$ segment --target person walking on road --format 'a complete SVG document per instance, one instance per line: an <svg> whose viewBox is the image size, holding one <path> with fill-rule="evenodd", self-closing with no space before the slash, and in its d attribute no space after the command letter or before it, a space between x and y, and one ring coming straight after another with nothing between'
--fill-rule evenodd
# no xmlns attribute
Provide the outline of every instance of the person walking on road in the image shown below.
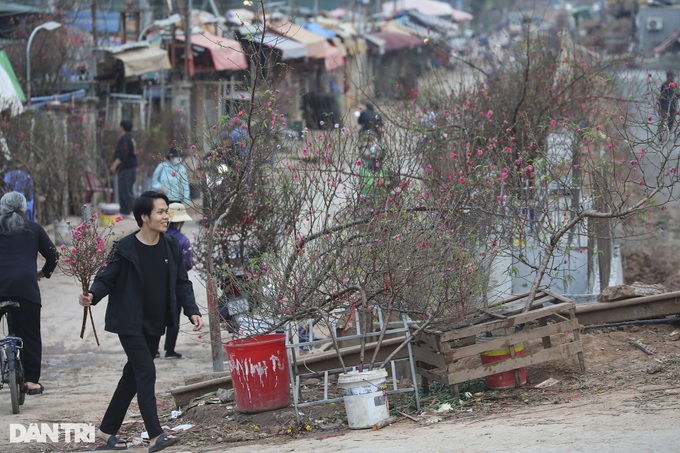
<svg viewBox="0 0 680 453"><path fill-rule="evenodd" d="M668 71L666 75L666 81L661 85L659 98L658 102L660 122L659 125L659 141L662 142L665 135L667 132L669 138L677 119L676 121L676 117L678 109L677 105L678 97L678 89L677 84L675 81L675 73L672 71Z"/></svg>
<svg viewBox="0 0 680 453"><path fill-rule="evenodd" d="M250 139L246 124L244 123L237 123L232 130L230 134L232 141L232 145L236 154L236 157L242 161L245 161L248 155L248 151L250 142Z"/></svg>
<svg viewBox="0 0 680 453"><path fill-rule="evenodd" d="M140 230L125 237L116 243L106 265L98 271L87 295L79 294L79 304L85 307L95 305L105 297L109 296L105 319L105 331L117 334L128 359L97 433L97 437L106 442L105 449L127 449L127 443L118 438L117 434L123 422L132 399L137 395L139 410L150 439L149 453L157 452L178 442L179 438L163 431L158 416L155 393L156 369L154 363L154 356L166 327L178 316L177 312L180 306L193 325L195 331L202 329L201 315L196 303L192 285L183 262L180 247L176 239L166 233L170 221L167 196L155 191L147 191L135 200L133 211Z"/></svg>
<svg viewBox="0 0 680 453"><path fill-rule="evenodd" d="M169 206L169 211L171 218L167 234L174 237L178 241L182 256L182 260L185 268L188 272L193 267L193 263L190 240L180 231L185 221L193 221L187 212L185 206L180 203L171 203ZM179 333L179 310L177 310L173 325L169 325L166 329L166 334L164 347L165 353L165 358L172 359L181 359L183 355L175 351L177 338Z"/></svg>
<svg viewBox="0 0 680 453"><path fill-rule="evenodd" d="M382 118L378 112L374 108L373 104L370 102L366 102L365 109L360 112L358 119L358 124L361 126L360 133L373 133L377 139L380 140L382 136L382 131L383 123Z"/></svg>
<svg viewBox="0 0 680 453"><path fill-rule="evenodd" d="M137 167L136 144L131 132L133 127L132 122L124 120L120 122L119 133L119 137L115 152L114 161L110 168L110 175L117 175L118 200L120 205L120 213L124 216L129 216L133 208L134 196L133 189L136 178Z"/></svg>
<svg viewBox="0 0 680 453"><path fill-rule="evenodd" d="M42 277L49 278L56 267L58 258L57 250L45 230L36 222L26 219L26 197L18 192L7 192L0 200L0 302L9 300L21 303L19 309L12 313L14 333L23 339L23 360L25 384L24 391L30 395L41 394L45 388L40 383L42 351L41 328L41 296L38 282ZM36 257L39 253L46 261L38 272Z"/></svg>

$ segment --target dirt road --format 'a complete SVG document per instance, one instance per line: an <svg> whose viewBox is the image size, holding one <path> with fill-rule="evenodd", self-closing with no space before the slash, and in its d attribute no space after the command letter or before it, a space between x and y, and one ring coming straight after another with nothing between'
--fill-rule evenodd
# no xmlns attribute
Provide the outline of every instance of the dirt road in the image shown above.
<svg viewBox="0 0 680 453"><path fill-rule="evenodd" d="M448 414L419 416L417 423L405 418L379 431L321 430L304 433L295 439L285 434L251 442L229 443L214 436L200 439L187 435L181 444L165 451L172 452L330 452L342 451L371 452L565 452L678 452L680 448L677 438L680 424L679 381L680 371L680 342L668 339L672 326L645 328L633 333L626 331L583 335L589 373L572 381L579 383L535 399L530 388L518 390L510 404L471 405L467 408L455 408L455 417ZM40 282L44 303L42 314L44 350L42 382L46 389L42 396L28 396L20 414L11 415L8 388L0 390L0 452L81 451L94 449L94 444L38 443L10 443L10 424L53 423L99 423L126 359L116 337L103 330L105 302L93 308L101 345L97 347L89 324L84 339L79 338L82 309L77 302L78 286L68 277L56 273L52 278ZM167 418L174 408L168 394L171 388L184 383L184 376L212 371L207 329L200 338L184 320L177 348L184 356L181 360L157 359L159 411L165 423L173 427L184 422ZM629 335L639 336L659 349L656 357L647 356L624 342ZM573 364L559 365L529 376L529 385L546 376L555 376L567 381L562 369L573 370ZM128 431L132 437L140 437L143 428L134 403L128 415ZM198 302L205 307L205 291L194 274ZM121 233L134 229L134 222L126 220L119 226ZM648 369L656 364L663 364L660 370L652 373ZM147 451L141 445L130 451Z"/></svg>

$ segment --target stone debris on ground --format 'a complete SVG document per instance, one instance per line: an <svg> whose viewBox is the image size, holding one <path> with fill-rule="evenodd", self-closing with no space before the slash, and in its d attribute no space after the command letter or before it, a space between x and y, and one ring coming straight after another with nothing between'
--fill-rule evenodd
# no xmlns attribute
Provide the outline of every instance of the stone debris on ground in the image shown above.
<svg viewBox="0 0 680 453"><path fill-rule="evenodd" d="M606 287L598 296L598 302L610 302L638 297L652 296L669 292L663 284L647 284L639 282L635 282L631 285L618 285Z"/></svg>

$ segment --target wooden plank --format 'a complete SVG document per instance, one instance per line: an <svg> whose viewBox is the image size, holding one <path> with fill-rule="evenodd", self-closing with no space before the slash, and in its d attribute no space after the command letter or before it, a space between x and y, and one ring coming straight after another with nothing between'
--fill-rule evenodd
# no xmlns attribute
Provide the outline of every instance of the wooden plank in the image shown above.
<svg viewBox="0 0 680 453"><path fill-rule="evenodd" d="M525 299L529 296L529 292L525 292L517 295L515 295L503 300L490 305L486 308L490 309L497 306L511 304L518 301ZM543 297L544 291L541 289L536 293L535 298Z"/></svg>
<svg viewBox="0 0 680 453"><path fill-rule="evenodd" d="M446 385L450 385L445 374L439 374L419 367L417 370L418 374L419 374L430 381L435 381Z"/></svg>
<svg viewBox="0 0 680 453"><path fill-rule="evenodd" d="M225 377L230 376L230 371L223 371L221 372L211 372L191 375L185 376L184 380L184 384L188 385L210 380ZM227 365L227 369L229 364L224 364Z"/></svg>
<svg viewBox="0 0 680 453"><path fill-rule="evenodd" d="M565 296L551 291L547 289L543 289L543 292L548 295L562 302L569 303L574 303L573 300L572 300Z"/></svg>
<svg viewBox="0 0 680 453"><path fill-rule="evenodd" d="M544 349L545 348L550 348L551 346L551 340L550 336L544 336L542 339ZM538 320L538 323L540 327L544 327L548 326L547 322L549 318L542 318ZM560 316L558 315L553 315L556 316Z"/></svg>
<svg viewBox="0 0 680 453"><path fill-rule="evenodd" d="M578 329L579 325L577 320L571 320L565 322L524 330L508 336L502 337L497 337L491 340L466 347L456 349L443 355L447 364L462 359L473 356L477 356L482 353L491 350L508 348L513 345L516 345L552 335L570 332Z"/></svg>
<svg viewBox="0 0 680 453"><path fill-rule="evenodd" d="M498 310L495 312L505 315L512 315L520 313L524 311L526 307L526 302L518 303L520 302L515 302L507 305L502 310ZM531 309L536 309L541 308L547 303L556 303L552 296L548 296L538 293L535 298L531 305Z"/></svg>
<svg viewBox="0 0 680 453"><path fill-rule="evenodd" d="M439 334L431 332L421 332L416 339L416 341L421 341L425 343L430 346L433 350L441 352L447 352L451 350L451 345L448 343L444 343L442 344L439 340Z"/></svg>
<svg viewBox="0 0 680 453"><path fill-rule="evenodd" d="M582 351L577 353L578 361L579 361L580 369L582 373L585 373L586 371L584 356L583 352ZM574 329L573 334L575 342L576 341L580 342L580 334L579 329ZM575 310L570 311L570 318L573 320L578 321L575 314Z"/></svg>
<svg viewBox="0 0 680 453"><path fill-rule="evenodd" d="M680 314L680 294L676 292L659 295L635 298L612 302L600 302L589 304L579 304L576 308L576 315L579 321L583 325L594 325L635 320L659 318L660 317ZM666 296L665 299L658 296Z"/></svg>
<svg viewBox="0 0 680 453"><path fill-rule="evenodd" d="M171 389L170 392L175 402L176 406L181 407L185 407L195 398L217 390L220 388L229 389L233 388L231 375L229 375L224 377L196 383Z"/></svg>
<svg viewBox="0 0 680 453"><path fill-rule="evenodd" d="M520 313L524 310L526 303L520 303L521 299L526 298L528 293L506 299L486 307L487 312L498 306L505 305L506 308L493 310L493 312L508 317ZM475 325L481 324L494 319L494 317L488 314L482 314L475 317L462 320L447 326L443 329L435 330L430 331L440 335L444 333L453 331ZM531 306L533 308L542 308L543 304L548 302L553 303L555 302L553 297L547 297L540 291Z"/></svg>
<svg viewBox="0 0 680 453"><path fill-rule="evenodd" d="M456 362L449 365L448 380L448 384L456 384L484 377L490 375L538 364L543 362L567 359L582 351L582 346L581 342L574 342L557 345L549 349L541 349L535 352L516 357L515 359L478 365L472 365L461 362Z"/></svg>
<svg viewBox="0 0 680 453"><path fill-rule="evenodd" d="M442 333L440 341L449 341L464 337L475 336L480 333L492 331L498 329L511 327L533 321L545 316L549 316L556 313L567 313L574 307L574 303L564 303L533 310L523 313L518 314L508 319L491 321L483 324L473 326L455 331Z"/></svg>
<svg viewBox="0 0 680 453"><path fill-rule="evenodd" d="M412 348L414 360L418 362L423 362L436 367L443 369L445 369L447 365L442 354L432 350L428 348L428 349L413 345Z"/></svg>

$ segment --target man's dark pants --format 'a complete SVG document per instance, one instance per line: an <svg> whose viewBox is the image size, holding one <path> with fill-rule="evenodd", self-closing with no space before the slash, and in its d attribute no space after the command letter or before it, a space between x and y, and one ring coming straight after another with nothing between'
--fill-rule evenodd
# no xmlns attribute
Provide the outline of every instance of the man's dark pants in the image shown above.
<svg viewBox="0 0 680 453"><path fill-rule="evenodd" d="M118 171L117 179L118 183L120 211L122 215L128 215L133 211L134 198L133 189L136 178L136 168L128 168L126 169L122 169Z"/></svg>
<svg viewBox="0 0 680 453"><path fill-rule="evenodd" d="M155 390L156 371L154 363L154 354L158 349L160 336L138 335L119 335L120 342L127 356L128 360L124 366L122 375L100 425L101 431L107 434L114 435L118 432L123 422L130 404L136 393L140 412L150 439L160 435L163 431L159 421L156 403Z"/></svg>

